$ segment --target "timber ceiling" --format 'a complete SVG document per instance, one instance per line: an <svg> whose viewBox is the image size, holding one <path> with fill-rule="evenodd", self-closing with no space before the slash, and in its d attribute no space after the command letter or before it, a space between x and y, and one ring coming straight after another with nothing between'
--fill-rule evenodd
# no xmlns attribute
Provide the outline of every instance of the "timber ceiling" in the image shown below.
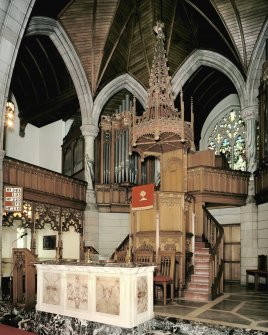
<svg viewBox="0 0 268 335"><path fill-rule="evenodd" d="M197 49L205 49L214 51L226 57L238 67L245 78L253 51L257 42L259 33L267 17L268 11L267 0L141 0L36 0L31 16L45 16L58 19L66 31L80 58L94 97L111 80L121 74L128 73L136 79L147 89L154 48L155 36L152 28L158 19L165 23L166 48L170 75L173 76L190 54ZM41 127L60 119L66 120L75 115L79 115L79 104L73 83L64 63L53 44L47 36L36 35L23 38L18 54L12 79L11 88L19 106L22 129L28 123ZM201 128L208 114L216 104L229 94L236 92L234 86L225 76L215 69L202 66L197 70L183 87L184 99L188 107L192 95L194 103L196 144L199 140ZM104 113L113 113L126 92L120 92L106 105ZM191 117L186 115L186 120Z"/></svg>

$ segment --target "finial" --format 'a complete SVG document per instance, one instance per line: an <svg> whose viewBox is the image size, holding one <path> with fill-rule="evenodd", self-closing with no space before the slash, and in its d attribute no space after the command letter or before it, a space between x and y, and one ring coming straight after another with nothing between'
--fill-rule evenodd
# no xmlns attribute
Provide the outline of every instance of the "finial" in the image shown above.
<svg viewBox="0 0 268 335"><path fill-rule="evenodd" d="M153 29L154 29L154 30L157 35L158 36L160 37L164 37L163 28L164 30L164 23L160 21L157 21L156 24Z"/></svg>

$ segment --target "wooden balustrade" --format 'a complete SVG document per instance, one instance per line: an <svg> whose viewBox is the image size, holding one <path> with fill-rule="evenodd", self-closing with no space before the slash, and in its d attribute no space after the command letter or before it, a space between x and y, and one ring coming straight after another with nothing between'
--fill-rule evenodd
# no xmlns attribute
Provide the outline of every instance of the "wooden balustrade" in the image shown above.
<svg viewBox="0 0 268 335"><path fill-rule="evenodd" d="M5 157L3 161L3 181L5 185L16 185L24 188L24 199L37 201L57 205L80 209L84 209L86 202L86 195L87 183L83 181L65 176L59 173L27 163L7 157Z"/></svg>
<svg viewBox="0 0 268 335"><path fill-rule="evenodd" d="M131 185L110 184L96 184L95 186L96 196L96 200L100 211L122 212L130 212L130 205L129 207L131 196Z"/></svg>
<svg viewBox="0 0 268 335"><path fill-rule="evenodd" d="M267 193L268 187L268 165L264 165L264 164L254 173L255 177L255 186L256 200L258 204L260 204L268 201L268 197Z"/></svg>
<svg viewBox="0 0 268 335"><path fill-rule="evenodd" d="M203 237L209 247L210 259L210 273L209 273L211 293L211 300L215 299L218 296L223 293L223 265L224 267L223 258L223 241L224 231L222 227L215 218L211 215L207 209L203 205L203 212L204 216L203 223Z"/></svg>
<svg viewBox="0 0 268 335"><path fill-rule="evenodd" d="M226 198L228 195L228 203L235 205L244 205L248 191L248 184L250 173L246 172L223 169L211 167L198 166L200 167L188 168L188 194L200 194L205 193L211 197L210 201L213 202L215 194L222 197L222 202L226 204ZM129 212L129 205L131 197L131 190L132 184L95 184L96 196L96 200L100 210L103 211L116 211ZM220 203L219 198L217 198L217 203Z"/></svg>
<svg viewBox="0 0 268 335"><path fill-rule="evenodd" d="M192 194L203 193L210 194L212 197L212 202L215 194L223 196L223 202L224 200L224 196L228 195L229 196L235 195L231 201L235 201L235 205L239 205L239 199L242 206L247 196L248 190L248 184L250 173L246 172L230 170L215 168L216 167L200 166L199 167L189 168L188 171L188 192Z"/></svg>

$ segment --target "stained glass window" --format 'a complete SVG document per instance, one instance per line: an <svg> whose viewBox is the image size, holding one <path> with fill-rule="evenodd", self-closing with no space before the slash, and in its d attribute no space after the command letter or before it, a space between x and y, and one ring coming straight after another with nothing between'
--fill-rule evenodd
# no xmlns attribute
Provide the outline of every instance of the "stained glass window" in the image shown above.
<svg viewBox="0 0 268 335"><path fill-rule="evenodd" d="M245 138L245 126L240 113L238 110L232 110L223 116L219 122L215 126L209 138L208 143L208 148L215 150L215 154L223 154L226 158L231 169L246 171L246 161Z"/></svg>

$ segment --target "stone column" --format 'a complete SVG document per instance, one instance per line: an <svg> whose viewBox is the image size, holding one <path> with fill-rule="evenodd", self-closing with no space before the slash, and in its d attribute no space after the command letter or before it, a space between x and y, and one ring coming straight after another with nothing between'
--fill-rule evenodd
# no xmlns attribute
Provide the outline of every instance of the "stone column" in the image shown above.
<svg viewBox="0 0 268 335"><path fill-rule="evenodd" d="M98 133L99 129L94 125L87 124L89 125L82 125L80 129L84 137L85 147L85 177L88 184L87 189L86 195L86 199L87 205L84 214L84 242L85 246L90 246L94 247L99 252L99 217L96 205L96 199L94 187L94 141Z"/></svg>
<svg viewBox="0 0 268 335"><path fill-rule="evenodd" d="M257 213L257 207L255 203L255 194L254 177L253 173L257 168L257 146L256 125L258 118L258 105L254 105L246 107L242 110L241 114L245 122L246 128L246 138L245 138L248 170L251 174L248 187L247 205L240 208L241 226L240 224L241 232L241 283L245 285L246 279L246 269L250 268L254 268L258 265L256 264L258 251L258 240L257 236L258 232Z"/></svg>
<svg viewBox="0 0 268 335"><path fill-rule="evenodd" d="M5 151L4 150L0 150L0 186L3 193L3 160L5 155ZM2 235L3 237L2 230L2 218L1 220L0 223L0 273L2 273ZM1 218L4 216L3 215L3 200L1 196L0 199L0 208ZM2 292L1 279L0 281L0 300L2 300ZM1 278L1 275L0 277Z"/></svg>
<svg viewBox="0 0 268 335"><path fill-rule="evenodd" d="M254 180L253 172L257 169L257 146L256 125L258 118L258 105L253 105L245 108L241 111L242 118L244 119L246 127L246 135L245 142L246 146L247 164L247 169L251 174L249 183L248 188L248 196L247 203L255 202L254 197L255 193Z"/></svg>
<svg viewBox="0 0 268 335"><path fill-rule="evenodd" d="M255 203L248 203L247 205L240 208L240 232L241 236L240 240L241 244L241 284L246 284L246 269L257 268L258 252L258 209ZM248 278L251 280L253 278Z"/></svg>
<svg viewBox="0 0 268 335"><path fill-rule="evenodd" d="M95 207L96 202L95 198L94 183L94 141L98 133L98 129L96 126L92 125L82 125L81 128L82 135L84 136L85 148L85 158L84 156L85 162L84 161L85 171L85 178L88 184L87 189L87 206L91 206Z"/></svg>

